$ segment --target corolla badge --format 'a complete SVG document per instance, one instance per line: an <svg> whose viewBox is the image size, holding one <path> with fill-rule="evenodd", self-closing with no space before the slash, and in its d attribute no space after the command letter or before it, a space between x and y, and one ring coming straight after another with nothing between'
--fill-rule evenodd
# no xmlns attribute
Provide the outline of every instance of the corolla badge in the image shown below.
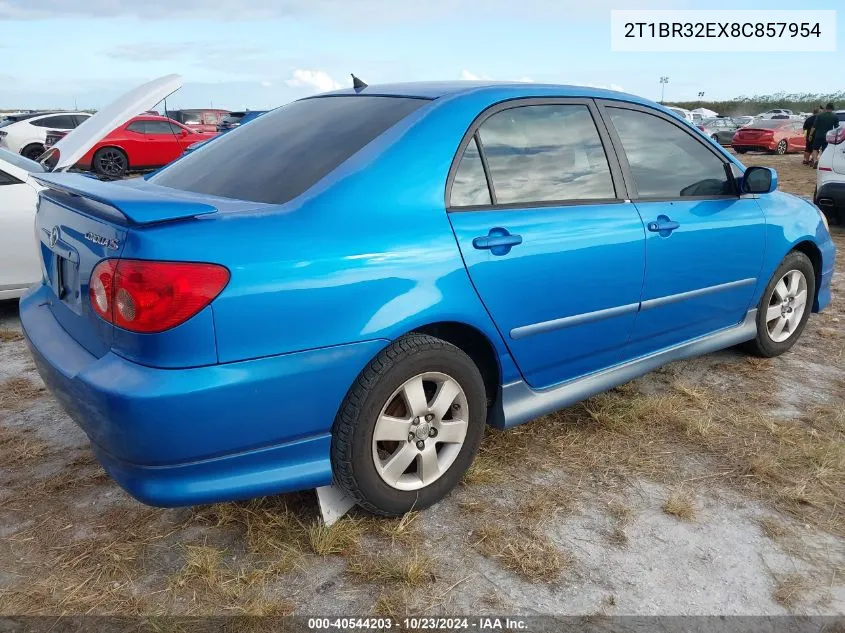
<svg viewBox="0 0 845 633"><path fill-rule="evenodd" d="M119 246L119 242L113 239L109 239L94 233L88 232L83 236L88 240L103 247L108 248L113 250L117 250Z"/></svg>
<svg viewBox="0 0 845 633"><path fill-rule="evenodd" d="M59 228L54 226L50 232L49 237L49 244L51 248L55 247L59 239Z"/></svg>

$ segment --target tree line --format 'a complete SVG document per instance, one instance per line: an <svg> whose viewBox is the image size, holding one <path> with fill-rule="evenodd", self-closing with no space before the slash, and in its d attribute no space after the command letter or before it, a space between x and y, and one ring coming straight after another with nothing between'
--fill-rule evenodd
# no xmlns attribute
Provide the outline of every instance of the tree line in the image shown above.
<svg viewBox="0 0 845 633"><path fill-rule="evenodd" d="M782 92L770 95L742 96L727 100L716 101L702 100L665 102L665 104L685 108L690 110L701 107L709 109L726 116L755 115L774 108L790 109L794 112L811 112L814 108L833 102L837 109L845 109L845 92L841 91L833 93L807 93L803 94Z"/></svg>

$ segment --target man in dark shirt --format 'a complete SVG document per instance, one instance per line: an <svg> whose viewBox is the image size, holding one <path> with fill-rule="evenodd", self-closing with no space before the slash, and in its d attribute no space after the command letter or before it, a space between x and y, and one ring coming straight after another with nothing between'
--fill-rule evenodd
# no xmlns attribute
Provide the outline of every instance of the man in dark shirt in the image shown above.
<svg viewBox="0 0 845 633"><path fill-rule="evenodd" d="M810 157L813 147L813 139L811 134L816 116L822 108L819 106L813 110L812 114L806 118L803 125L803 129L805 138L805 150L802 165L810 165Z"/></svg>
<svg viewBox="0 0 845 633"><path fill-rule="evenodd" d="M828 131L838 127L839 122L837 116L833 113L834 107L834 103L827 103L825 110L817 115L814 124L812 132L813 140L813 147L812 162L814 167L817 167L819 154L826 148L827 144L825 137Z"/></svg>

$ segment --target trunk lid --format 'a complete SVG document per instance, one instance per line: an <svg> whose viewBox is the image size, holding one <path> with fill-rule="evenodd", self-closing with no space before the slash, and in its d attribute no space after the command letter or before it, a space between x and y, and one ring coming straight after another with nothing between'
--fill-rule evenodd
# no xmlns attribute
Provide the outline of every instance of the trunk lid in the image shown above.
<svg viewBox="0 0 845 633"><path fill-rule="evenodd" d="M88 288L92 270L99 261L108 257L120 257L128 230L116 224L117 212L112 211L116 218L108 219L109 208L92 201L60 191L41 191L36 219L36 225L44 283L51 290L49 306L56 319L69 335L93 355L99 358L109 351L113 338L113 326L100 318L94 313L88 297Z"/></svg>
<svg viewBox="0 0 845 633"><path fill-rule="evenodd" d="M135 88L109 104L87 119L52 146L39 160L52 166L52 171L62 171L73 166L98 142L113 130L138 114L148 110L181 87L183 79L179 75L171 74L149 82Z"/></svg>
<svg viewBox="0 0 845 633"><path fill-rule="evenodd" d="M73 174L33 174L33 179L46 188L40 192L36 222L44 284L50 288L50 308L56 319L69 335L95 357L102 357L118 342L115 327L98 316L89 300L89 286L93 268L104 259L121 257L133 231L140 231L147 225L191 218L218 212L215 206L189 199L173 190L155 187L145 183L141 186L132 186L132 182L107 183L85 176Z"/></svg>
<svg viewBox="0 0 845 633"><path fill-rule="evenodd" d="M771 136L775 133L772 129L750 128L742 128L737 131L738 138L752 140L763 138L767 136Z"/></svg>

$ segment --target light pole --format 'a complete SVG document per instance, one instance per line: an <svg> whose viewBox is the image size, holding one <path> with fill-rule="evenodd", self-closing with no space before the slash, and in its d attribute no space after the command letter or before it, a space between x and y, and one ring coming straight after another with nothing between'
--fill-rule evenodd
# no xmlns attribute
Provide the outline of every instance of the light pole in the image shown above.
<svg viewBox="0 0 845 633"><path fill-rule="evenodd" d="M701 103L703 96L704 98L705 92L703 91L699 91L698 93L699 103L699 107L701 107Z"/></svg>
<svg viewBox="0 0 845 633"><path fill-rule="evenodd" d="M661 104L663 103L664 99L665 90L665 86L669 81L669 77L667 76L661 76L660 78L661 90Z"/></svg>

